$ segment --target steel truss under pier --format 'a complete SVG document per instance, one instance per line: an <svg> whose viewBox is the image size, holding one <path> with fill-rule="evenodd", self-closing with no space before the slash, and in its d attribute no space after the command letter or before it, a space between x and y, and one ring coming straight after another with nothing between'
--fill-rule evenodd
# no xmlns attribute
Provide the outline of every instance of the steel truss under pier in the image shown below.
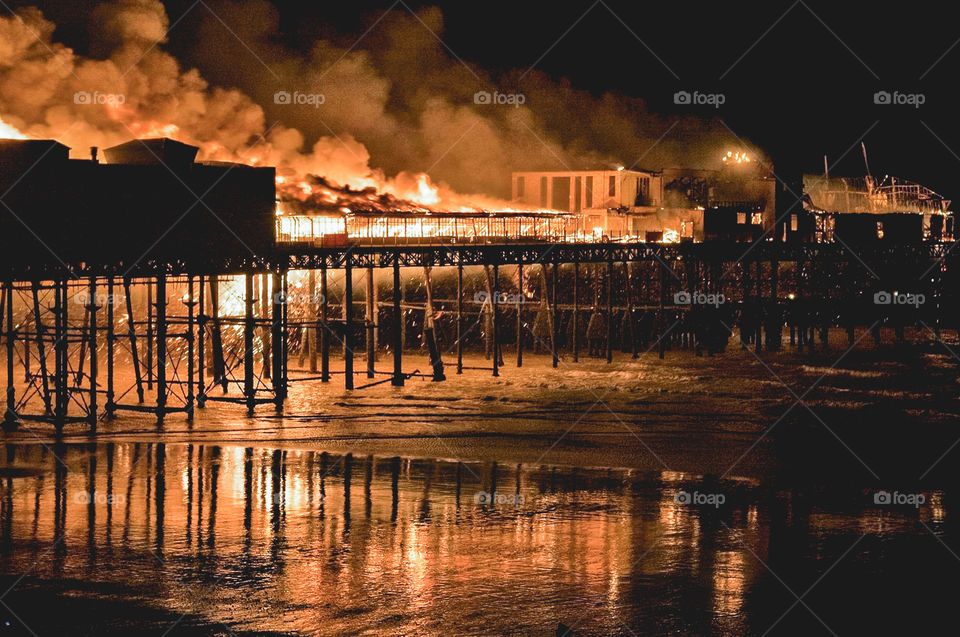
<svg viewBox="0 0 960 637"><path fill-rule="evenodd" d="M943 324L955 327L955 243L850 247L845 244L724 243L691 244L622 243L457 245L279 249L267 256L200 262L82 263L16 269L3 273L0 313L6 385L5 427L25 420L50 422L60 433L67 423L86 422L92 430L121 411L150 412L160 424L170 414L183 412L188 420L211 400L242 404L251 415L258 405L271 404L281 411L291 382L315 379L326 382L341 372L347 389L355 389L354 357L361 342L365 352L367 383L357 389L388 382L400 387L413 375L445 380L443 356L455 350L457 374L464 372L464 344L480 334L492 375L498 375L507 342L515 345L517 366L522 365L525 346L550 353L555 368L562 355L576 362L585 343L590 354L611 361L615 341L634 356L656 349L661 359L670 347L688 347L714 354L720 330L727 340L737 322L742 346L779 350L784 323L791 327L791 345L813 349L817 332L825 344L830 324L877 329L882 320L901 332L906 322L922 323L938 335ZM410 316L422 312L420 344L428 353L429 372L404 372ZM877 290L904 291L923 296L926 302L912 314L900 311L862 303ZM413 268L424 277L425 300L408 299L400 268ZM690 295L723 295L724 309L690 303ZM438 278L450 274L454 298L438 298ZM382 348L392 353L392 370L376 370L376 359ZM330 371L332 349L343 349L343 372ZM340 276L340 303L330 304L335 276ZM308 293L290 294L290 275L298 274L297 288ZM364 288L359 302L353 286L357 273ZM377 285L374 272L387 270L386 285ZM465 283L465 267L483 271ZM464 305L469 283L475 290L469 307ZM298 354L297 369L290 368L290 350Z"/></svg>

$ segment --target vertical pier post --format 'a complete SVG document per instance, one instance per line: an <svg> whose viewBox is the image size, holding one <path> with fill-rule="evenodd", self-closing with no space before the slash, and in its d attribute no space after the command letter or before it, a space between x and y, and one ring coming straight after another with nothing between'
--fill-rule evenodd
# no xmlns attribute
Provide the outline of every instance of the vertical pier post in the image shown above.
<svg viewBox="0 0 960 637"><path fill-rule="evenodd" d="M253 273L244 273L245 281L245 310L244 333L244 393L248 414L253 415L255 407L254 366L253 343L254 323L253 308L254 304Z"/></svg>
<svg viewBox="0 0 960 637"><path fill-rule="evenodd" d="M517 267L518 283L518 292L516 304L516 346L517 368L522 367L523 359L522 343L523 339L522 306L523 306L524 294L523 264L519 263Z"/></svg>
<svg viewBox="0 0 960 637"><path fill-rule="evenodd" d="M153 332L153 313L154 309L153 300L153 290L152 283L148 277L147 282L147 322L146 329L147 351L146 371L147 373L147 389L152 390L154 377L153 367L154 363L153 359L154 355Z"/></svg>
<svg viewBox="0 0 960 637"><path fill-rule="evenodd" d="M575 261L573 273L573 303L574 305L572 319L572 329L573 361L578 363L579 355L579 265L579 261Z"/></svg>
<svg viewBox="0 0 960 637"><path fill-rule="evenodd" d="M425 313L423 327L423 338L427 345L430 357L430 361L433 372L433 382L439 382L445 380L444 368L437 338L434 317L435 312L433 302L432 275L431 277L432 268L428 266L424 266L426 296Z"/></svg>
<svg viewBox="0 0 960 637"><path fill-rule="evenodd" d="M392 381L393 386L404 386L404 378L402 370L402 341L401 324L403 320L402 310L400 301L401 299L400 254L395 252L393 267L393 316L394 320L393 341L393 353L394 369Z"/></svg>
<svg viewBox="0 0 960 637"><path fill-rule="evenodd" d="M187 300L185 304L188 312L187 320L187 324L185 336L188 350L187 357L187 376L186 391L187 403L186 405L188 421L192 420L194 415L194 403L195 399L194 384L195 371L194 350L195 337L194 332L195 318L194 281L193 275L188 275L187 280Z"/></svg>
<svg viewBox="0 0 960 637"><path fill-rule="evenodd" d="M330 345L329 338L328 311L328 282L326 262L324 261L321 266L321 304L320 325L318 329L320 338L321 356L321 382L330 382L329 364Z"/></svg>
<svg viewBox="0 0 960 637"><path fill-rule="evenodd" d="M283 381L284 371L283 352L285 348L281 346L283 339L283 322L284 308L287 302L287 298L282 287L282 275L274 271L272 275L272 286L273 290L270 328L272 348L271 357L271 377L275 408L281 412L283 404ZM266 283L264 279L264 288Z"/></svg>
<svg viewBox="0 0 960 637"><path fill-rule="evenodd" d="M57 433L61 433L66 420L68 405L68 366L67 362L68 350L68 345L67 341L69 313L67 302L67 280L58 280L54 282L55 296L54 312L55 316L55 376L56 390L55 425Z"/></svg>
<svg viewBox="0 0 960 637"><path fill-rule="evenodd" d="M16 426L17 419L16 410L14 376L14 347L16 335L13 320L13 285L12 280L7 280L5 288L6 301L5 305L6 315L6 370L7 374L6 401L6 410L4 420L4 428L10 429Z"/></svg>
<svg viewBox="0 0 960 637"><path fill-rule="evenodd" d="M354 357L353 352L353 298L352 271L349 254L345 254L344 262L345 272L343 306L344 310L344 336L343 340L344 358L344 370L345 388L351 391L354 387L353 370Z"/></svg>
<svg viewBox="0 0 960 637"><path fill-rule="evenodd" d="M52 412L52 407L45 346L45 336L46 330L43 323L42 318L39 300L39 281L33 281L32 286L33 308L36 331L37 348L41 375L43 398L45 409L45 414L50 415Z"/></svg>
<svg viewBox="0 0 960 637"><path fill-rule="evenodd" d="M658 355L659 359L665 359L666 333L665 300L666 294L666 287L667 265L661 256L659 260L660 264L659 291L659 308L657 324L658 324Z"/></svg>
<svg viewBox="0 0 960 637"><path fill-rule="evenodd" d="M755 352L759 354L762 350L763 325L764 321L762 282L761 280L762 272L761 262L758 258L755 262L756 278L755 276L757 317L755 333Z"/></svg>
<svg viewBox="0 0 960 637"><path fill-rule="evenodd" d="M459 252L457 266L457 307L456 311L457 333L457 374L463 374L463 275L462 252Z"/></svg>
<svg viewBox="0 0 960 637"><path fill-rule="evenodd" d="M560 330L559 323L559 263L555 263L552 267L552 318L551 322L552 332L551 338L552 342L552 367L557 369L559 361L559 334Z"/></svg>
<svg viewBox="0 0 960 637"><path fill-rule="evenodd" d="M89 315L89 329L88 333L90 354L89 367L89 377L90 385L89 389L88 412L87 417L92 431L96 428L98 413L97 378L98 375L97 360L97 311L98 307L96 299L96 277L91 275L89 283L89 301L88 305Z"/></svg>
<svg viewBox="0 0 960 637"><path fill-rule="evenodd" d="M306 351L308 355L309 365L309 370L314 373L318 371L318 350L317 345L319 341L319 337L318 316L316 298L316 272L312 267L308 272L308 287L309 299L307 305L307 325L303 335Z"/></svg>
<svg viewBox="0 0 960 637"><path fill-rule="evenodd" d="M607 262L606 275L606 299L607 311L606 334L606 359L607 363L612 363L612 342L613 316L612 293L612 280L614 271L612 258Z"/></svg>
<svg viewBox="0 0 960 637"><path fill-rule="evenodd" d="M276 358L274 350L274 339L275 331L273 321L273 301L271 301L271 285L267 283L272 280L272 291L274 298L280 291L277 279L269 274L263 274L258 276L256 280L259 284L260 290L259 319L262 348L262 372L264 378L273 380L273 371ZM268 318L268 312L270 312L270 327L266 325Z"/></svg>
<svg viewBox="0 0 960 637"><path fill-rule="evenodd" d="M770 264L771 270L771 294L770 305L772 314L767 324L772 328L773 333L768 335L768 349L775 351L780 351L782 340L782 324L779 300L779 261L776 259L772 259Z"/></svg>
<svg viewBox="0 0 960 637"><path fill-rule="evenodd" d="M158 424L162 423L166 414L167 391L166 366L167 350L166 288L166 273L161 273L157 278L157 299L156 306L157 318L156 322L157 354L156 368L157 386L157 418Z"/></svg>
<svg viewBox="0 0 960 637"><path fill-rule="evenodd" d="M223 344L219 310L219 276L215 275L210 278L211 323L212 327L211 341L213 358L213 383L219 382L225 394L227 390L227 384L226 367L223 348ZM250 295L252 298L252 280L251 283Z"/></svg>
<svg viewBox="0 0 960 637"><path fill-rule="evenodd" d="M367 268L367 276L365 298L365 303L366 337L365 341L366 357L367 377L371 379L375 378L375 330L374 323L376 310L374 300L374 268L371 266Z"/></svg>
<svg viewBox="0 0 960 637"><path fill-rule="evenodd" d="M198 352L197 350L198 363L196 385L196 394L197 406L201 409L205 407L205 374L206 358L205 353L206 311L204 288L204 275L199 275L199 299L198 330L197 334L198 340Z"/></svg>
<svg viewBox="0 0 960 637"><path fill-rule="evenodd" d="M136 327L134 319L133 307L131 289L131 281L129 277L124 277L123 281L126 307L127 313L128 335L130 342L132 362L135 378L138 400L141 405L144 401L144 392L137 340ZM57 295L57 299L59 299L59 289L58 284L55 287Z"/></svg>
<svg viewBox="0 0 960 637"><path fill-rule="evenodd" d="M493 377L499 377L499 365L500 361L498 332L499 314L497 306L497 302L499 294L499 267L496 260L493 265L493 271L492 294L491 300L492 308L492 333L493 367Z"/></svg>
<svg viewBox="0 0 960 637"><path fill-rule="evenodd" d="M107 356L107 382L105 412L107 419L113 419L115 411L115 368L115 324L114 307L115 303L114 278L112 274L107 279L107 319L106 334Z"/></svg>
<svg viewBox="0 0 960 637"><path fill-rule="evenodd" d="M275 351L279 352L280 359L281 385L281 408L288 394L289 382L289 310L290 306L289 299L289 276L288 271L284 270L281 275L281 286L284 302L282 306L281 326L279 332L280 342L275 344Z"/></svg>

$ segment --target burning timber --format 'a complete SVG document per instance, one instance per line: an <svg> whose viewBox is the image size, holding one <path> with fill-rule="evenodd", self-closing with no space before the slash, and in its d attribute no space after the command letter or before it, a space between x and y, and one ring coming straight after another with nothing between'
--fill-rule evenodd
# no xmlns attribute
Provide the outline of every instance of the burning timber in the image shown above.
<svg viewBox="0 0 960 637"><path fill-rule="evenodd" d="M414 375L444 381L450 368L462 373L466 348L482 348L487 369L496 376L512 349L518 367L529 351L548 353L554 365L592 355L611 361L615 347L632 355L687 347L707 355L720 354L737 331L741 346L778 351L788 325L791 345L807 349L826 345L830 327L880 329L922 324L933 333L956 326L956 259L948 201L904 209L907 183L892 183L892 210L877 203L886 186L868 188L868 209L831 208L816 194L797 207L781 196L763 201L712 186L710 175L677 175L658 190L648 184L638 208L653 207L659 192L685 214L702 213L702 226L681 227L669 241L665 231L630 227L622 234L585 232L585 210L506 210L501 212L428 210L419 208L361 209L319 214L278 209L274 169L196 162L196 148L162 139L136 141L92 154L90 160L70 160L64 145L34 140L0 142L0 185L10 192L0 213L2 292L0 296L6 385L6 426L28 419L52 423L59 432L71 421L95 425L126 410L188 417L211 401L235 402L252 412L263 404L282 410L290 383L341 376L347 390L388 382L399 386ZM636 199L641 177L616 170L612 192ZM862 215L908 215L912 225L900 226L888 216L843 230L844 218ZM577 175L557 175L561 195L569 178L575 193ZM612 215L648 215L652 211L607 209ZM882 303L901 296L925 300L914 304ZM832 236L823 235L820 219L834 219Z"/></svg>

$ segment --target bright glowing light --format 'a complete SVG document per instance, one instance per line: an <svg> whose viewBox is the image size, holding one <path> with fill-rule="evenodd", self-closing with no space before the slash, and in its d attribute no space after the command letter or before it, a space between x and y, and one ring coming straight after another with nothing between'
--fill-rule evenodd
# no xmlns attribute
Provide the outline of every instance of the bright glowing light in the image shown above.
<svg viewBox="0 0 960 637"><path fill-rule="evenodd" d="M736 164L751 163L751 159L746 152L740 152L728 151L722 158L723 163Z"/></svg>
<svg viewBox="0 0 960 637"><path fill-rule="evenodd" d="M679 232L675 230L671 229L665 229L663 232L662 243L679 243L681 236Z"/></svg>
<svg viewBox="0 0 960 637"><path fill-rule="evenodd" d="M18 139L22 140L29 139L28 137L12 126L0 119L0 138L7 139Z"/></svg>

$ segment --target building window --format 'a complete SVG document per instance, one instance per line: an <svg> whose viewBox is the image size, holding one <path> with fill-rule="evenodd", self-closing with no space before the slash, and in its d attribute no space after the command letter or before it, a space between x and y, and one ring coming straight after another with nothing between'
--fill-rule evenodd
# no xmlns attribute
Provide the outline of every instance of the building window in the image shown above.
<svg viewBox="0 0 960 637"><path fill-rule="evenodd" d="M576 176L574 182L573 205L573 212L579 213L582 208L582 177Z"/></svg>
<svg viewBox="0 0 960 637"><path fill-rule="evenodd" d="M637 182L637 192L635 202L635 206L645 206L650 205L649 199L650 179L648 178L640 178Z"/></svg>
<svg viewBox="0 0 960 637"><path fill-rule="evenodd" d="M616 197L616 176L609 176L608 196L612 197Z"/></svg>
<svg viewBox="0 0 960 637"><path fill-rule="evenodd" d="M763 220L763 216L762 212L754 212L751 216L751 223L754 225L761 225Z"/></svg>
<svg viewBox="0 0 960 637"><path fill-rule="evenodd" d="M738 212L737 215L737 224L741 225L745 225L747 222L747 214L744 212Z"/></svg>
<svg viewBox="0 0 960 637"><path fill-rule="evenodd" d="M525 176L517 176L516 199L522 199L525 195Z"/></svg>
<svg viewBox="0 0 960 637"><path fill-rule="evenodd" d="M586 185L585 204L587 208L593 207L593 189L594 179L592 175L586 177Z"/></svg>
<svg viewBox="0 0 960 637"><path fill-rule="evenodd" d="M798 230L798 216L797 214L793 214L792 213L791 218L790 230L794 232Z"/></svg>
<svg viewBox="0 0 960 637"><path fill-rule="evenodd" d="M546 208L548 203L548 184L547 177L543 176L540 180L540 203L541 207Z"/></svg>

